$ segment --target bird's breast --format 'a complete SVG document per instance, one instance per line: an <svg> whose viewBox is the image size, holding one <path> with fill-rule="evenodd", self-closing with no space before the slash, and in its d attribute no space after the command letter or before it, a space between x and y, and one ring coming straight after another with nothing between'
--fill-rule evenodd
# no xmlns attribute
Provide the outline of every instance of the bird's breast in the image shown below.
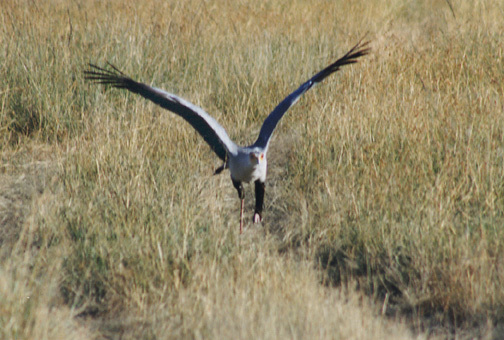
<svg viewBox="0 0 504 340"><path fill-rule="evenodd" d="M229 168L231 175L232 179L236 181L243 182L247 182L254 181L260 179L263 183L266 178L267 163L265 158L260 162L255 164L250 161L249 155L244 154L229 159Z"/></svg>

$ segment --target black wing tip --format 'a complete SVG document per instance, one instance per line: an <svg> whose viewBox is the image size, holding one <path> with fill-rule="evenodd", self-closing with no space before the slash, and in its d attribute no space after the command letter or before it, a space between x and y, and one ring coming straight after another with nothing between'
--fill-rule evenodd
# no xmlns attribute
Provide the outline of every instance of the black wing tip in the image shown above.
<svg viewBox="0 0 504 340"><path fill-rule="evenodd" d="M115 66L109 62L106 64L114 70L107 69L99 66L90 62L88 65L89 66L91 70L98 71L111 74L119 74L123 75L125 74L121 71Z"/></svg>
<svg viewBox="0 0 504 340"><path fill-rule="evenodd" d="M371 47L368 46L371 42L370 40L368 41L362 42L366 36L362 37L358 43L351 48L346 54L328 66L317 74L312 78L313 82L316 83L320 82L328 76L333 73L339 70L341 66L353 64L358 62L358 58L365 56L371 52Z"/></svg>
<svg viewBox="0 0 504 340"><path fill-rule="evenodd" d="M125 74L118 68L109 62L107 62L107 65L111 67L115 72L123 76L125 76Z"/></svg>
<svg viewBox="0 0 504 340"><path fill-rule="evenodd" d="M84 75L84 79L90 81L97 84L108 85L118 88L125 88L127 82L131 79L125 75L122 71L111 63L107 62L107 65L112 69L101 67L92 63L88 63L89 68L83 71Z"/></svg>
<svg viewBox="0 0 504 340"><path fill-rule="evenodd" d="M371 52L371 48L369 45L371 44L371 40L368 40L364 42L362 41L366 38L367 34L365 36L358 41L356 45L355 45L341 58L336 61L336 63L339 61L348 61L348 63L353 63L357 62L357 58L367 55Z"/></svg>
<svg viewBox="0 0 504 340"><path fill-rule="evenodd" d="M362 36L356 44L351 48L347 54L351 54L352 52L356 50L365 51L365 54L368 54L371 49L371 47L367 47L371 44L371 40L364 40L368 37L369 33L368 31L364 36Z"/></svg>

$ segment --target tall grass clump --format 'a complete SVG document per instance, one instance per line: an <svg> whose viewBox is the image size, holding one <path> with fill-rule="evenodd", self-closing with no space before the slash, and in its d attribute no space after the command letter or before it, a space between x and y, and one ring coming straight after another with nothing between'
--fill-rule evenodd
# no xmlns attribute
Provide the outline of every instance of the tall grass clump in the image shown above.
<svg viewBox="0 0 504 340"><path fill-rule="evenodd" d="M12 339L262 338L377 339L498 337L503 322L502 263L504 120L502 55L503 7L499 1L446 2L242 1L148 1L141 3L127 0L103 2L50 2L3 1L0 22L0 74L4 80L0 93L0 338ZM88 63L104 66L109 61L131 77L179 95L204 108L224 126L232 139L241 144L253 143L267 114L303 81L348 50L364 36L371 41L372 54L341 71L305 95L283 118L270 145L264 224L255 227L250 221L254 191L246 185L246 232L238 235L238 199L227 175L211 176L220 164L199 135L183 120L129 93L85 83L82 75Z"/></svg>

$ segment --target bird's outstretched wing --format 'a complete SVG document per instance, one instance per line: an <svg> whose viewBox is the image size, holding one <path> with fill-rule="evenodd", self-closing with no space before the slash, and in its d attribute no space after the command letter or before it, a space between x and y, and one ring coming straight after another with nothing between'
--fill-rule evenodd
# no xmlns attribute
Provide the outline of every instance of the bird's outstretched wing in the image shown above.
<svg viewBox="0 0 504 340"><path fill-rule="evenodd" d="M281 118L290 107L295 104L300 97L314 85L320 82L333 73L339 70L339 67L357 62L357 58L368 54L370 49L365 47L369 44L369 42L363 43L360 42L356 45L342 57L321 71L316 74L310 79L304 83L296 90L288 96L271 112L262 125L258 138L252 146L256 147L267 148L273 132Z"/></svg>
<svg viewBox="0 0 504 340"><path fill-rule="evenodd" d="M133 80L127 76L114 66L109 64L112 69L105 69L89 63L90 69L85 71L85 79L93 81L100 84L109 85L116 88L125 89L138 94L185 119L204 139L221 160L226 161L226 150L233 154L237 152L237 146L229 137L223 127L212 117L202 109L175 95L162 90Z"/></svg>

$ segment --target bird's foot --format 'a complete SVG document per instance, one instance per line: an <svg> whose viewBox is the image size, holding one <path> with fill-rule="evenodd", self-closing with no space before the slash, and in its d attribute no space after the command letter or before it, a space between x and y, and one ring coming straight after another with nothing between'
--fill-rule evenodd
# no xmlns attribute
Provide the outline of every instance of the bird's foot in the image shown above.
<svg viewBox="0 0 504 340"><path fill-rule="evenodd" d="M262 222L262 217L259 213L255 212L257 213L254 213L253 220L254 225L255 223L259 223Z"/></svg>

